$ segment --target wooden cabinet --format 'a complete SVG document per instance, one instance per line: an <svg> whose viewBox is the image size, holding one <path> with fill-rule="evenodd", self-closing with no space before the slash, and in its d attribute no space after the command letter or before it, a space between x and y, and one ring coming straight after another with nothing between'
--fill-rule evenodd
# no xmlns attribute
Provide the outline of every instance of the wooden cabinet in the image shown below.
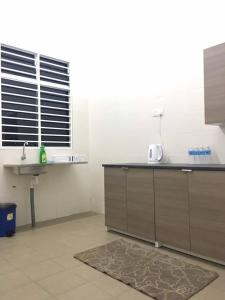
<svg viewBox="0 0 225 300"><path fill-rule="evenodd" d="M182 249L186 250L190 250L190 243L189 220L189 208L188 185L188 174L179 170L155 170L154 173L155 201L155 212L156 234L156 240L165 244Z"/></svg>
<svg viewBox="0 0 225 300"><path fill-rule="evenodd" d="M165 245L213 259L225 263L225 171L202 171L182 172L182 170L137 168L105 167L105 224L110 228L147 240L160 242Z"/></svg>
<svg viewBox="0 0 225 300"><path fill-rule="evenodd" d="M149 240L155 240L154 207L154 198L153 175L153 170L143 169L129 169L127 172L127 232Z"/></svg>
<svg viewBox="0 0 225 300"><path fill-rule="evenodd" d="M126 175L125 171L121 168L105 168L105 223L106 225L114 228L119 230L126 231L127 229L127 222L126 199Z"/></svg>
<svg viewBox="0 0 225 300"><path fill-rule="evenodd" d="M207 171L194 171L190 174L189 183L190 205L190 224L191 246L191 251L198 254L225 262L225 172Z"/></svg>
<svg viewBox="0 0 225 300"><path fill-rule="evenodd" d="M153 171L151 170L134 168L127 169L121 168L105 168L105 222L106 226L135 235L142 238L150 240L155 240L154 212L154 202L153 179Z"/></svg>
<svg viewBox="0 0 225 300"><path fill-rule="evenodd" d="M204 86L205 108L205 124L218 124L225 123L225 43L219 45L205 49L204 52Z"/></svg>

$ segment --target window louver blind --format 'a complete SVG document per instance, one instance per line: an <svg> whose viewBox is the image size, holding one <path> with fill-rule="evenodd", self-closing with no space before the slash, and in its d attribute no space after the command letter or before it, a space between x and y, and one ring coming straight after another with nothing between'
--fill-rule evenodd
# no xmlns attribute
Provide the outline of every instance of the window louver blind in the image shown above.
<svg viewBox="0 0 225 300"><path fill-rule="evenodd" d="M61 84L69 86L69 65L68 63L53 59L40 55L40 78L43 82L44 81Z"/></svg>
<svg viewBox="0 0 225 300"><path fill-rule="evenodd" d="M29 78L36 79L36 65L35 67L36 54L27 51L21 50L4 45L1 45L1 72L4 73L14 75L21 76Z"/></svg>
<svg viewBox="0 0 225 300"><path fill-rule="evenodd" d="M63 89L47 88L41 85L40 91L41 103L41 141L47 146L68 146L71 138L70 133L70 110L69 95L69 91Z"/></svg>
<svg viewBox="0 0 225 300"><path fill-rule="evenodd" d="M20 82L12 80L1 78L1 92L2 120L2 146L21 146L24 140L30 141L30 146L38 146L38 98L37 85Z"/></svg>
<svg viewBox="0 0 225 300"><path fill-rule="evenodd" d="M29 145L36 147L42 144L49 147L71 147L71 109L69 83L69 63L30 52L1 44L1 112L2 146L22 146L24 141L28 141Z"/></svg>

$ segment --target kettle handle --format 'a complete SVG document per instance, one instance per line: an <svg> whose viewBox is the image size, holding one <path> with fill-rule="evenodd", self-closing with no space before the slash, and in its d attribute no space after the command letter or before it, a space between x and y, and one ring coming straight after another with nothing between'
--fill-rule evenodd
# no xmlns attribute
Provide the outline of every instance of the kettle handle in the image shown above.
<svg viewBox="0 0 225 300"><path fill-rule="evenodd" d="M161 145L159 144L157 144L157 147L159 151L157 152L159 153L158 157L158 161L161 161L163 157L163 150Z"/></svg>
<svg viewBox="0 0 225 300"><path fill-rule="evenodd" d="M150 144L148 151L148 161L151 160L152 156L152 149Z"/></svg>

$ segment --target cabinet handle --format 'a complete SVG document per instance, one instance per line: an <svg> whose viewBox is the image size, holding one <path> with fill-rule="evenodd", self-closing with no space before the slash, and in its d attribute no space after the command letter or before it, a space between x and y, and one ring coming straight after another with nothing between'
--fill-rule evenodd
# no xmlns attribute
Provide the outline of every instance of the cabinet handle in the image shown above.
<svg viewBox="0 0 225 300"><path fill-rule="evenodd" d="M190 169L181 169L182 172L192 172L192 170Z"/></svg>
<svg viewBox="0 0 225 300"><path fill-rule="evenodd" d="M128 170L128 167L122 167L123 170Z"/></svg>

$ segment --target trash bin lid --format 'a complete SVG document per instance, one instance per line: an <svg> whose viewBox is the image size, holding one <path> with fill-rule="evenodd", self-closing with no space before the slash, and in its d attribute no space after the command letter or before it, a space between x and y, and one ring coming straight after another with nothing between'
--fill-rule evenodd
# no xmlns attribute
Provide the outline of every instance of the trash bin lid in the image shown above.
<svg viewBox="0 0 225 300"><path fill-rule="evenodd" d="M15 208L18 206L14 203L0 203L0 209Z"/></svg>

